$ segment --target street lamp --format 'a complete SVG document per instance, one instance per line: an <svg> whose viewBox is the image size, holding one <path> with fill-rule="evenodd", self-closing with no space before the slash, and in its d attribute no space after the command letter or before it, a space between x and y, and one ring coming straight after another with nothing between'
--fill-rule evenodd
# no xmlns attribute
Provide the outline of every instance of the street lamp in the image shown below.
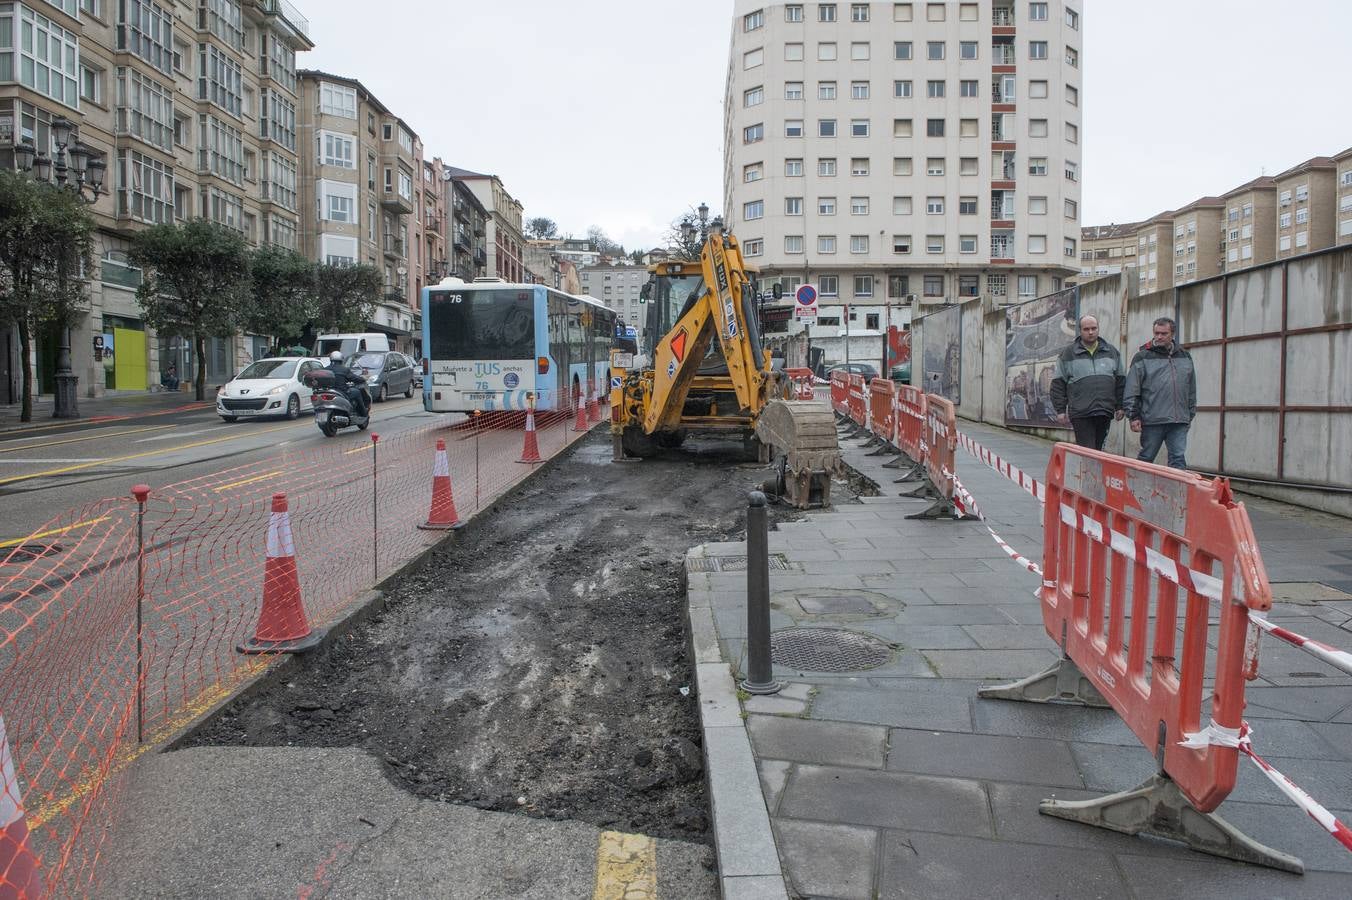
<svg viewBox="0 0 1352 900"><path fill-rule="evenodd" d="M56 153L51 157L38 151L31 139L25 138L15 149L16 166L22 171L31 173L38 181L53 183L59 188L72 191L82 202L94 203L101 194L106 170L105 154L76 141L70 145L76 128L70 120L58 115L51 119L49 128ZM53 418L78 418L78 376L73 372L70 355L70 328L68 322L62 322L54 376L56 385ZM64 284L65 274L63 269L60 274ZM88 187L90 196L84 196Z"/></svg>

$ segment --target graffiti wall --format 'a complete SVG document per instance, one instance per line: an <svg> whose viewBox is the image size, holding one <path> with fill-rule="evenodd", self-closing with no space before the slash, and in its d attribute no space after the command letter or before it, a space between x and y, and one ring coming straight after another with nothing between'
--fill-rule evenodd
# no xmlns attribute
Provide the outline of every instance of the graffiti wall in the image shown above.
<svg viewBox="0 0 1352 900"><path fill-rule="evenodd" d="M1079 288L1073 287L1006 309L1005 377L1006 383L1005 424L1013 426L1068 428L1058 421L1051 400L1051 387L1059 354L1075 338Z"/></svg>
<svg viewBox="0 0 1352 900"><path fill-rule="evenodd" d="M961 401L961 307L954 306L924 316L923 365L923 378L919 385L927 392L941 396L958 405Z"/></svg>

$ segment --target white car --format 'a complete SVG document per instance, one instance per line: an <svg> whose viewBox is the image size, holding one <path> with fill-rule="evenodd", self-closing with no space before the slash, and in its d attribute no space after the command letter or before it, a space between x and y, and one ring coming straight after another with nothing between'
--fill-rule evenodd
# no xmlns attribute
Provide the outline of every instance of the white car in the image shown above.
<svg viewBox="0 0 1352 900"><path fill-rule="evenodd" d="M312 411L311 390L302 380L307 372L325 367L322 361L312 358L289 357L257 360L249 365L234 378L219 389L216 400L217 413L227 422L234 422L239 418L278 416L294 419L304 412Z"/></svg>

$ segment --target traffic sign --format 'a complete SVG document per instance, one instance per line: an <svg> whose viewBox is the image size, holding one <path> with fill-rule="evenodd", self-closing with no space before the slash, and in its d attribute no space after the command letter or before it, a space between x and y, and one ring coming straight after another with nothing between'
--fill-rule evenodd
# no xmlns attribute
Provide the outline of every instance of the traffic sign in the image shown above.
<svg viewBox="0 0 1352 900"><path fill-rule="evenodd" d="M808 284L803 284L796 289L795 296L796 302L802 306L816 306L818 294L815 286Z"/></svg>
<svg viewBox="0 0 1352 900"><path fill-rule="evenodd" d="M815 324L818 314L818 292L813 284L803 284L798 287L795 293L795 303L794 310L796 320L808 325Z"/></svg>

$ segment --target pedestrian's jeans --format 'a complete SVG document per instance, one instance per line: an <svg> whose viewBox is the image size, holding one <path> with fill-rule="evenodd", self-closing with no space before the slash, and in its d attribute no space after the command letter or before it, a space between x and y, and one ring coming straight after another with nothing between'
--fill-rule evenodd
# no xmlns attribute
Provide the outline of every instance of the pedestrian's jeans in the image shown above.
<svg viewBox="0 0 1352 900"><path fill-rule="evenodd" d="M1162 445L1167 445L1167 465L1177 469L1186 469L1185 450L1189 427L1189 423L1170 423L1168 424L1143 424L1141 434L1141 449L1137 459L1148 462L1154 462Z"/></svg>

